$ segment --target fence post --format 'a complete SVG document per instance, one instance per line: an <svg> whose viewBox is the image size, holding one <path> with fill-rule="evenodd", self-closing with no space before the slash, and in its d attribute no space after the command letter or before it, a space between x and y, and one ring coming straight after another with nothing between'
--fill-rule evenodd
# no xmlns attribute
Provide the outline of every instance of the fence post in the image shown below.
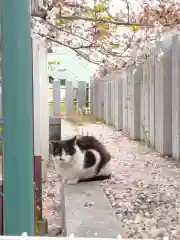
<svg viewBox="0 0 180 240"><path fill-rule="evenodd" d="M104 120L107 125L108 119L108 96L107 98L108 90L108 80L104 80L104 93L105 91L104 98Z"/></svg>
<svg viewBox="0 0 180 240"><path fill-rule="evenodd" d="M164 54L160 60L160 63L157 58L156 60L155 65L155 72L156 76L155 81L155 110L155 145L156 149L163 155L171 156L172 154L172 46L172 42L170 38L166 38L168 39L163 43L164 44L158 43L157 48L157 53L161 47L164 53Z"/></svg>
<svg viewBox="0 0 180 240"><path fill-rule="evenodd" d="M68 81L66 83L66 98L65 96L66 100L66 113L67 115L71 115L75 113L73 112L75 112L73 99L74 95L74 91L72 82Z"/></svg>
<svg viewBox="0 0 180 240"><path fill-rule="evenodd" d="M112 80L110 75L107 77L109 78L108 81L108 96L107 94L108 98L108 110L109 108L108 112L109 110L108 124L112 124Z"/></svg>
<svg viewBox="0 0 180 240"><path fill-rule="evenodd" d="M39 72L40 84L40 109L41 129L41 152L42 162L41 162L42 181L46 181L47 177L47 165L49 161L49 112L48 93L48 88L49 84L47 70L47 57L46 42L42 39L40 40L39 49L39 55L40 53L39 60L39 64L40 68Z"/></svg>
<svg viewBox="0 0 180 240"><path fill-rule="evenodd" d="M151 147L154 147L155 143L155 70L154 55L150 57L149 62L149 122L150 128L149 135L149 139Z"/></svg>
<svg viewBox="0 0 180 240"><path fill-rule="evenodd" d="M86 82L84 81L78 81L78 108L81 109L85 106L86 106Z"/></svg>
<svg viewBox="0 0 180 240"><path fill-rule="evenodd" d="M110 82L111 96L111 124L114 125L114 106L115 108L114 103L114 79L111 73L110 77L111 81Z"/></svg>
<svg viewBox="0 0 180 240"><path fill-rule="evenodd" d="M131 119L132 103L132 68L130 67L126 70L127 72L127 133L130 134L131 123Z"/></svg>
<svg viewBox="0 0 180 240"><path fill-rule="evenodd" d="M123 118L122 113L123 115L122 108L122 81L121 76L118 72L118 74L116 74L115 81L115 110L114 114L115 120L115 126L116 130L122 130L123 124Z"/></svg>
<svg viewBox="0 0 180 240"><path fill-rule="evenodd" d="M92 116L94 116L94 79L95 78L91 77L90 82L90 111Z"/></svg>
<svg viewBox="0 0 180 240"><path fill-rule="evenodd" d="M95 97L96 95L95 100L95 115L96 119L97 119L101 118L98 116L100 116L99 109L99 96L100 98L99 93L99 81L101 80L96 80L95 83L94 87L95 85Z"/></svg>
<svg viewBox="0 0 180 240"><path fill-rule="evenodd" d="M109 79L107 79L105 85L105 92L104 96L105 112L105 120L106 124L111 124L111 83Z"/></svg>
<svg viewBox="0 0 180 240"><path fill-rule="evenodd" d="M143 65L143 70L142 68L143 74L143 83L142 81L143 87L142 97L143 105L143 112L144 114L142 116L143 120L142 118L141 128L143 139L145 143L149 144L149 76L148 61L146 61Z"/></svg>
<svg viewBox="0 0 180 240"><path fill-rule="evenodd" d="M140 138L140 120L141 102L141 90L142 72L142 68L140 67L133 73L132 71L131 86L131 95L132 93L131 102L131 107L130 105L131 110L130 121L130 134L131 138L135 140L139 140ZM133 72L133 69L132 70Z"/></svg>
<svg viewBox="0 0 180 240"><path fill-rule="evenodd" d="M92 114L93 112L93 117L96 118L97 118L96 113L96 106L97 108L96 101L96 81L98 81L94 79L92 83L92 112L93 110Z"/></svg>
<svg viewBox="0 0 180 240"><path fill-rule="evenodd" d="M41 120L40 114L41 116L40 105L40 76L39 72L40 68L39 67L40 60L39 51L39 39L34 36L32 39L33 61L33 100L34 120L34 170L35 190L37 203L40 207L41 214L42 216L42 192L41 173L42 175L41 168L41 160L42 162L41 153L41 125L40 118Z"/></svg>
<svg viewBox="0 0 180 240"><path fill-rule="evenodd" d="M30 27L29 2L28 0L18 0L14 1L8 0L2 0L2 46L3 50L2 54L3 98L3 127L4 149L3 154L4 162L3 166L4 174L4 184L3 188L4 192L4 234L17 236L22 234L22 232L26 232L30 235L34 235L34 209L33 158L33 94L32 57Z"/></svg>
<svg viewBox="0 0 180 240"><path fill-rule="evenodd" d="M86 106L88 109L89 105L89 98L90 88L90 84L88 83L86 83Z"/></svg>
<svg viewBox="0 0 180 240"><path fill-rule="evenodd" d="M104 87L104 83L105 83L103 79L101 82L100 80L100 119L103 120L104 120L104 91L105 91Z"/></svg>
<svg viewBox="0 0 180 240"><path fill-rule="evenodd" d="M172 154L173 158L177 159L178 161L180 158L180 110L179 112L180 106L180 60L180 46L179 35L177 35L173 37L172 50Z"/></svg>
<svg viewBox="0 0 180 240"><path fill-rule="evenodd" d="M103 108L104 110L104 80L99 80L97 81L96 82L96 97L97 95L96 100L96 104L97 108L96 115L99 120L102 120L103 118L104 112Z"/></svg>
<svg viewBox="0 0 180 240"><path fill-rule="evenodd" d="M123 92L123 131L126 133L128 133L128 77L127 72L123 72L122 75L122 82L123 88L122 86Z"/></svg>
<svg viewBox="0 0 180 240"><path fill-rule="evenodd" d="M60 81L58 80L54 80L53 83L53 116L59 116L60 114Z"/></svg>
<svg viewBox="0 0 180 240"><path fill-rule="evenodd" d="M140 138L143 142L145 138L145 86L144 82L145 80L144 69L143 71L144 66L142 63L142 78L140 84L141 82L141 87L140 85L141 89L140 91L141 93L141 104L140 119Z"/></svg>

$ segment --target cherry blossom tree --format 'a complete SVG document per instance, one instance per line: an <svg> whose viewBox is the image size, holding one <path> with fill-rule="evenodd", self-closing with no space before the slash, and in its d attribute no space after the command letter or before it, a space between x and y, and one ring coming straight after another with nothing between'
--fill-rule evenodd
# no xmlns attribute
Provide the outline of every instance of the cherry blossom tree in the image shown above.
<svg viewBox="0 0 180 240"><path fill-rule="evenodd" d="M169 34L173 34L178 30L180 21L180 3L176 0L127 0L53 0L49 1L45 1L43 8L32 9L31 13L32 19L32 30L37 34L46 39L49 43L53 42L69 48L76 52L80 56L93 63L99 65L99 74L104 75L115 69L120 70L129 66L137 66L140 62L144 61L148 58L157 39L161 39Z"/></svg>

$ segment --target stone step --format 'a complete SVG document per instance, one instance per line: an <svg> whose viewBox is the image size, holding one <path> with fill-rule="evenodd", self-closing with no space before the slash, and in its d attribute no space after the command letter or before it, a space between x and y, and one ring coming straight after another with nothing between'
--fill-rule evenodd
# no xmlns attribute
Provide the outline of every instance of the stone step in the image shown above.
<svg viewBox="0 0 180 240"><path fill-rule="evenodd" d="M75 185L65 185L64 194L65 194L66 218L66 223L67 235L73 234L77 237L85 237L94 238L92 237L101 238L114 238L121 234L120 223L116 217L114 209L110 205L105 195L101 186L100 187L100 182L82 182Z"/></svg>

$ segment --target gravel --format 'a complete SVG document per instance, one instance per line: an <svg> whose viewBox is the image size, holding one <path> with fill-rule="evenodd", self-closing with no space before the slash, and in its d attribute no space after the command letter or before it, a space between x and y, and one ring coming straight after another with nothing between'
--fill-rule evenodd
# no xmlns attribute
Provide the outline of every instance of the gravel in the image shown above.
<svg viewBox="0 0 180 240"><path fill-rule="evenodd" d="M156 152L137 142L129 140L126 136L110 127L103 124L91 124L86 127L88 132L97 137L106 145L112 156L112 167L113 175L112 179L103 182L102 186L113 208L115 208L117 216L123 229L124 235L121 237L128 238L144 238L163 239L166 237L173 239L179 239L180 234L180 230L179 226L180 222L180 163L167 157L163 158Z"/></svg>
<svg viewBox="0 0 180 240"><path fill-rule="evenodd" d="M167 239L163 237L174 239L179 239L180 233L180 193L180 163L167 157L163 158L156 152L134 141L129 140L126 136L110 127L103 124L90 124L86 126L86 132L95 136L103 142L110 152L112 156L112 168L113 176L110 180L102 182L102 187L112 206L115 210L124 233L123 238L140 238ZM56 190L60 183L55 172L53 170L51 165L48 169L48 180L43 186L44 214L48 220L50 229L59 224L59 214L57 210L59 206L58 197ZM74 135L76 130L74 126L69 123L63 121L63 136L65 137Z"/></svg>

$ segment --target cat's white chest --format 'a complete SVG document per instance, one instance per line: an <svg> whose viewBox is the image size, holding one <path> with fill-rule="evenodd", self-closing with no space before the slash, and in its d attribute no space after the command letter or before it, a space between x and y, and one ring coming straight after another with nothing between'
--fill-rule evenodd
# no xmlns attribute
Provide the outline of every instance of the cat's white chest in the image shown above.
<svg viewBox="0 0 180 240"><path fill-rule="evenodd" d="M84 168L85 162L85 157L86 151L81 151L80 149L76 148L76 153L72 156L65 156L63 157L64 161L62 161L59 159L54 159L56 172L60 173L61 176L64 181L69 184L76 184L79 180L84 179L86 179L94 177L96 175L97 167L99 164L101 159L100 155L97 151L93 150L89 150L92 151L96 159L96 160L95 164L91 167L87 168Z"/></svg>
<svg viewBox="0 0 180 240"><path fill-rule="evenodd" d="M60 169L59 167L60 173L60 174L64 180L75 179L73 178L78 178L79 181L79 177L82 175L84 160L84 154L82 153L76 153L72 158L70 162L68 163L60 163Z"/></svg>

